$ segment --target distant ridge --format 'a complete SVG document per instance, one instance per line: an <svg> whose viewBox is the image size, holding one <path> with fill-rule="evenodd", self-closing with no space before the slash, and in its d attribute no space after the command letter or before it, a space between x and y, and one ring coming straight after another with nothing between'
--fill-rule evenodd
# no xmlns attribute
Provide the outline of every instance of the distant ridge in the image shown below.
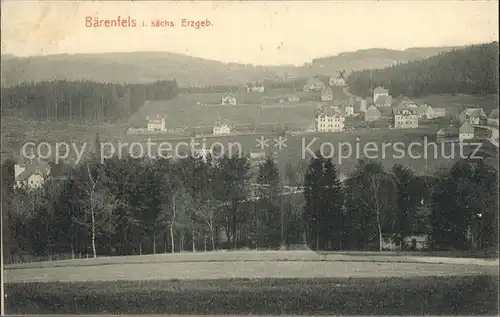
<svg viewBox="0 0 500 317"><path fill-rule="evenodd" d="M313 60L311 65L313 69L321 69L325 70L329 73L334 72L339 69L344 69L348 72L371 69L379 69L389 67L395 64L405 63L411 61L421 60L457 49L463 48L463 46L455 47L422 47L410 48L403 50L395 50L380 48L366 49L349 52L341 53L334 56L321 57Z"/></svg>
<svg viewBox="0 0 500 317"><path fill-rule="evenodd" d="M342 53L332 56L315 59L309 64L297 67L292 65L269 66L233 63L228 63L175 53L163 52L130 52L87 54L66 54L26 57L18 57L11 55L2 55L2 86L12 86L26 81L65 80L90 80L100 82L125 83L143 83L175 78L181 87L221 85L233 85L246 82L250 80L279 80L317 75L335 75L339 69L344 69L348 73L356 70L367 69L376 69L390 66L395 62L401 63L413 60L425 59L433 55L452 50L452 47L440 47L436 48L412 48L402 51L383 49L368 49Z"/></svg>

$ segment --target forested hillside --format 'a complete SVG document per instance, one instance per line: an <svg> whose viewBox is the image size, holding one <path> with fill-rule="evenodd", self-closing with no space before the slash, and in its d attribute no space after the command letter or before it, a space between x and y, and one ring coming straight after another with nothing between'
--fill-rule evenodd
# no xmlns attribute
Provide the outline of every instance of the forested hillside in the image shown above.
<svg viewBox="0 0 500 317"><path fill-rule="evenodd" d="M475 45L434 56L424 60L406 63L379 70L369 70L354 72L348 77L349 90L354 94L365 97L371 95L371 89L381 85L387 88L393 96L405 95L411 97L421 97L426 95L451 93L452 94L494 94L498 92L498 41L487 44Z"/></svg>
<svg viewBox="0 0 500 317"><path fill-rule="evenodd" d="M87 81L72 82L68 81L57 81L33 83L25 83L8 88L2 89L2 110L12 110L26 118L46 120L53 119L65 119L92 122L112 121L121 118L126 118L133 113L147 100L164 100L176 97L179 89L176 80L171 81L161 81L150 84L131 84L125 85L106 83L98 83Z"/></svg>

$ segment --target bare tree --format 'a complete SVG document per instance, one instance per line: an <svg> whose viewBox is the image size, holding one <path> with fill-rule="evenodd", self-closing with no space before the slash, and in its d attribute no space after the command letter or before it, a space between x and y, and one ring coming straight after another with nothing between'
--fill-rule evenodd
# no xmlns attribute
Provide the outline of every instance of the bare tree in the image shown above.
<svg viewBox="0 0 500 317"><path fill-rule="evenodd" d="M90 186L88 189L88 193L90 201L91 223L91 233L92 245L93 257L96 258L97 256L96 251L95 236L96 238L95 217L94 205L95 203L95 197L94 197L97 184L99 180L100 176L101 175L98 175L94 178L92 174L89 166L87 166L87 170L90 182Z"/></svg>
<svg viewBox="0 0 500 317"><path fill-rule="evenodd" d="M180 249L182 249L183 237L182 231L186 228L182 228L186 221L186 215L190 214L190 211L192 203L190 195L186 191L181 181L177 177L170 175L167 181L167 185L170 196L170 203L166 205L159 217L166 223L168 223L168 228L170 235L172 253L175 253L175 229L181 229L181 244Z"/></svg>
<svg viewBox="0 0 500 317"><path fill-rule="evenodd" d="M360 187L358 198L367 209L374 214L376 222L379 247L379 251L383 251L383 236L384 226L391 217L392 211L397 198L396 195L396 187L392 177L384 173L371 173L363 176L363 182Z"/></svg>
<svg viewBox="0 0 500 317"><path fill-rule="evenodd" d="M205 203L198 206L200 207L196 209L198 217L207 228L210 233L212 249L215 250L215 223L218 214L222 206L223 205L212 198L210 198L205 201Z"/></svg>
<svg viewBox="0 0 500 317"><path fill-rule="evenodd" d="M85 190L86 193L89 199L90 220L91 234L91 241L93 256L95 258L97 257L96 242L97 235L103 235L112 233L114 230L114 218L113 211L120 203L113 195L106 190L99 190L98 186L100 181L100 174L94 176L89 166L87 164L87 171L89 182ZM73 221L82 225L88 226L88 221L74 218Z"/></svg>

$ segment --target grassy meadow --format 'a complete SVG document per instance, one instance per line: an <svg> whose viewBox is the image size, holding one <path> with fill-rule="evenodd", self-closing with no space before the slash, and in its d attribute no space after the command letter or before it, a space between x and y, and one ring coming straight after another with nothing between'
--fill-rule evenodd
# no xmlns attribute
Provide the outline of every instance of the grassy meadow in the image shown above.
<svg viewBox="0 0 500 317"><path fill-rule="evenodd" d="M498 281L496 276L428 277L407 278L360 278L228 279L193 281L174 280L170 281L134 281L59 283L30 283L6 285L6 313L13 314L99 314L105 313L124 314L211 314L215 315L230 314L296 314L311 315L315 314L368 315L469 315L473 316L497 314Z"/></svg>

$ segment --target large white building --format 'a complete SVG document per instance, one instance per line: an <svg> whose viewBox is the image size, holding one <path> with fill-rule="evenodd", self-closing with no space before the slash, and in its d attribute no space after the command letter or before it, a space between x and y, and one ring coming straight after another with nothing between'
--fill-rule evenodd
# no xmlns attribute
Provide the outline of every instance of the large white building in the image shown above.
<svg viewBox="0 0 500 317"><path fill-rule="evenodd" d="M394 127L399 129L418 128L418 114L416 110L409 108L399 108L401 109L396 109L394 112Z"/></svg>
<svg viewBox="0 0 500 317"><path fill-rule="evenodd" d="M166 130L166 121L164 117L157 116L156 118L151 118L147 117L147 128L148 132L165 132Z"/></svg>
<svg viewBox="0 0 500 317"><path fill-rule="evenodd" d="M324 110L316 115L316 130L319 132L341 132L345 130L345 118L340 112Z"/></svg>

